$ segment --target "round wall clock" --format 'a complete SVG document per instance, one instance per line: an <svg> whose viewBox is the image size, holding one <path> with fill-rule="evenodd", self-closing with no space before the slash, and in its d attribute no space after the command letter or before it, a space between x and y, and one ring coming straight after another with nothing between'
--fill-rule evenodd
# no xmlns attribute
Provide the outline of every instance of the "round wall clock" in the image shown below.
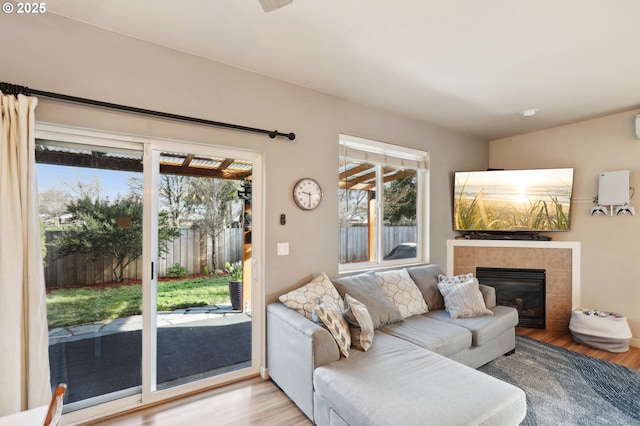
<svg viewBox="0 0 640 426"><path fill-rule="evenodd" d="M298 207L304 210L313 210L320 204L322 197L322 193L320 185L313 178L303 178L296 182L293 189L293 199Z"/></svg>

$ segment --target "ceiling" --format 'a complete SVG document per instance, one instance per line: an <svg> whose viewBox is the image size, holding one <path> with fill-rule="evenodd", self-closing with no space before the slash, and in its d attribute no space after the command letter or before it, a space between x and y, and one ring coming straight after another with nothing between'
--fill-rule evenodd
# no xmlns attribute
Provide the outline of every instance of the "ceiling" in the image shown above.
<svg viewBox="0 0 640 426"><path fill-rule="evenodd" d="M134 37L289 82L335 96L488 139L506 137L640 107L640 1L634 0L424 0L297 0L283 8L265 14L257 0L57 0L46 4L48 11ZM521 117L518 112L527 109L539 109L534 117Z"/></svg>

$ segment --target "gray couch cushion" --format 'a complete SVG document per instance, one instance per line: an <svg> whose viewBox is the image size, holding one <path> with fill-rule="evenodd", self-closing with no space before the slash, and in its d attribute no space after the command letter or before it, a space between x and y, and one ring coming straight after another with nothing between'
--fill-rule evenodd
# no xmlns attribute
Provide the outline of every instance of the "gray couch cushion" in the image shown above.
<svg viewBox="0 0 640 426"><path fill-rule="evenodd" d="M500 335L504 332L515 327L518 322L518 317L517 310L513 308L502 306L496 306L490 310L495 314L491 316L482 316L470 318L462 318L452 319L448 312L443 310L431 311L425 315L431 318L466 328L472 333L472 342L473 346L480 346L485 344Z"/></svg>
<svg viewBox="0 0 640 426"><path fill-rule="evenodd" d="M409 274L420 290L427 304L429 310L436 310L444 308L444 300L438 288L438 276L445 273L440 268L440 267L434 264L429 264L410 268L406 268Z"/></svg>
<svg viewBox="0 0 640 426"><path fill-rule="evenodd" d="M382 328L381 331L403 339L424 348L448 357L457 352L471 346L472 337L471 333L468 329L451 324L426 317L426 316L417 315L405 319L403 322L388 325Z"/></svg>
<svg viewBox="0 0 640 426"><path fill-rule="evenodd" d="M378 283L376 276L374 272L369 272L356 275L338 278L334 280L334 284L342 299L348 294L365 305L371 317L375 330L382 326L403 320L400 310L397 308L385 294Z"/></svg>
<svg viewBox="0 0 640 426"><path fill-rule="evenodd" d="M526 398L523 391L514 386L381 331L377 331L374 344L368 352L354 352L351 357L317 368L314 372L314 382L315 390L345 423L353 425L481 425L516 425L523 419L526 413Z"/></svg>

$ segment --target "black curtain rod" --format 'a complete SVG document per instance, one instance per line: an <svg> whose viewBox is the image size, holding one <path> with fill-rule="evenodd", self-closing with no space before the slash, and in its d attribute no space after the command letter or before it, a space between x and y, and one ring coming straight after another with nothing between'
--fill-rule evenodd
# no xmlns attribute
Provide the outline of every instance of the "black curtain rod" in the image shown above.
<svg viewBox="0 0 640 426"><path fill-rule="evenodd" d="M0 82L0 89L4 94L17 96L19 93L28 96L33 95L46 98L81 104L145 115L150 116L199 124L204 125L227 128L241 131L265 134L273 139L279 136L285 137L292 141L296 137L294 133L285 133L256 128L233 124L203 119L151 110L99 101L55 93L33 89L23 86Z"/></svg>

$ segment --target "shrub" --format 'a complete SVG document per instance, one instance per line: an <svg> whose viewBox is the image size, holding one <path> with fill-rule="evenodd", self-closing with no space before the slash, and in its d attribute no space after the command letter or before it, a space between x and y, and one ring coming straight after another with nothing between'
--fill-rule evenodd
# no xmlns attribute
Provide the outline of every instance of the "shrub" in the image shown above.
<svg viewBox="0 0 640 426"><path fill-rule="evenodd" d="M184 267L178 263L175 263L167 269L167 277L174 278L179 278L184 277L188 274L188 270Z"/></svg>

